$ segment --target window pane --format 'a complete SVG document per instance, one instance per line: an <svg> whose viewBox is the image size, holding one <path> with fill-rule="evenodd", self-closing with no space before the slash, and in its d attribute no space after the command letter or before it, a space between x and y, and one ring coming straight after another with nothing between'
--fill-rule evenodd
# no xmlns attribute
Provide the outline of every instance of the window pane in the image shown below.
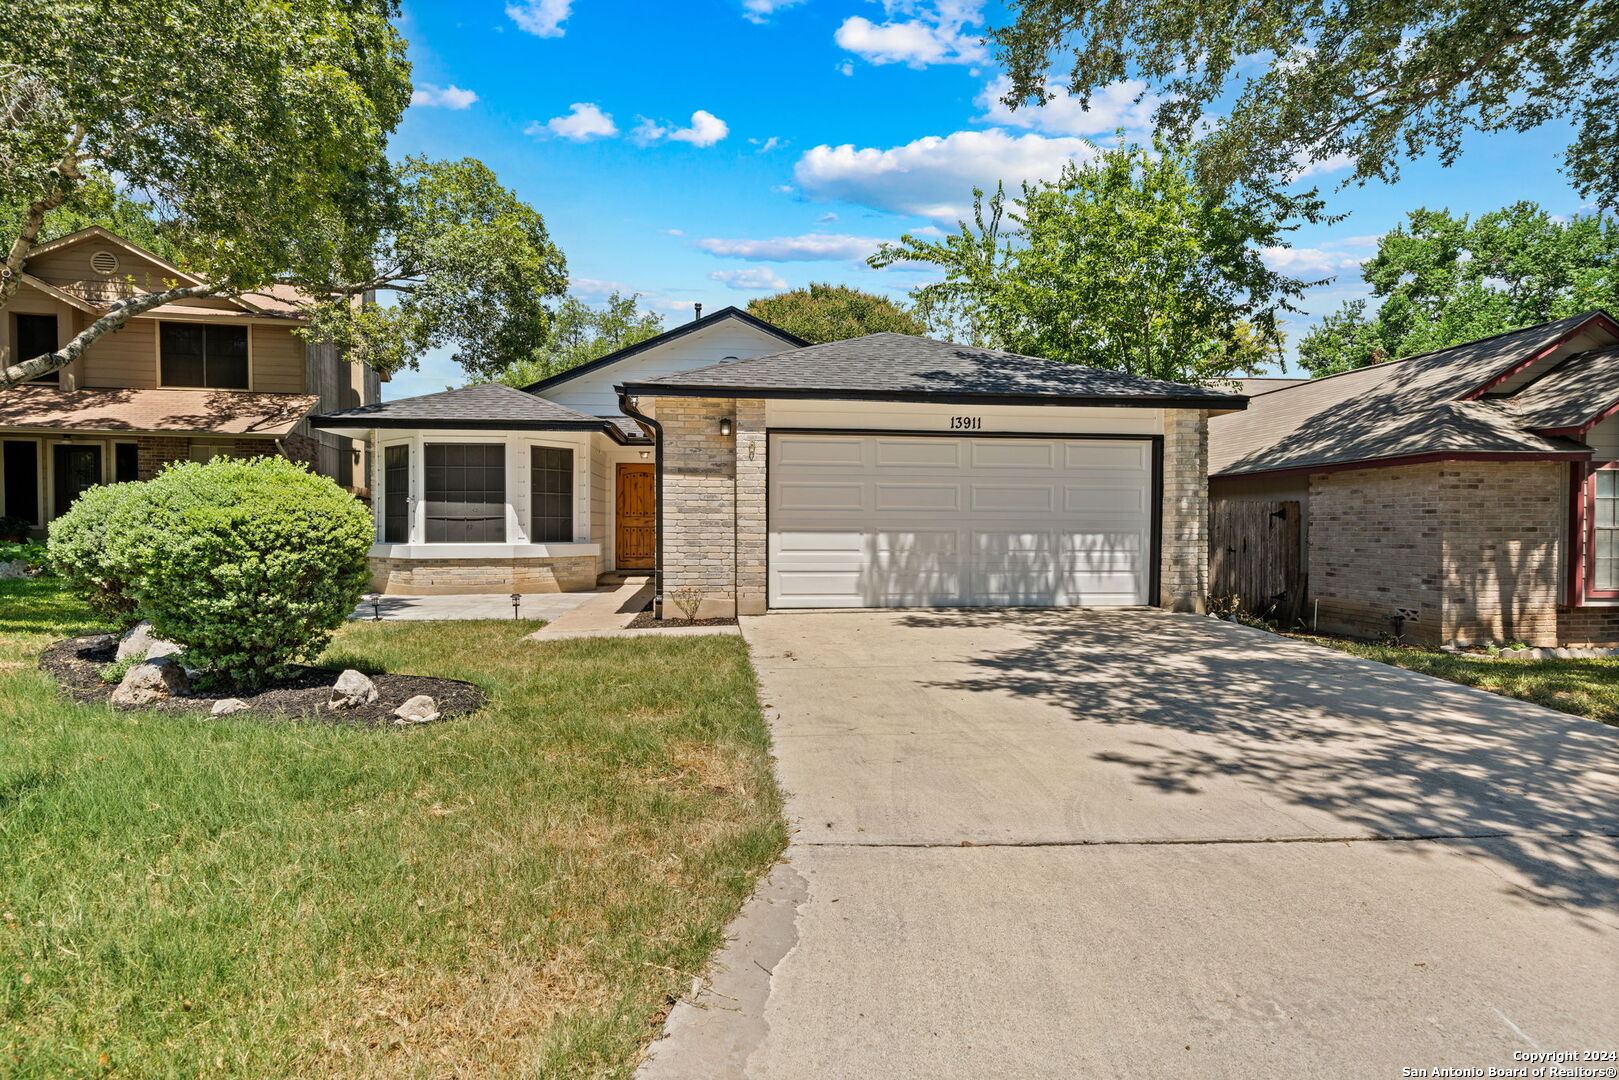
<svg viewBox="0 0 1619 1080"><path fill-rule="evenodd" d="M502 542L505 538L505 505L504 444L429 444L425 449L426 486L424 492L427 542Z"/></svg>
<svg viewBox="0 0 1619 1080"><path fill-rule="evenodd" d="M409 447L405 445L395 445L384 448L384 508L383 540L389 543L408 543L409 528L408 509L409 483Z"/></svg>
<svg viewBox="0 0 1619 1080"><path fill-rule="evenodd" d="M1619 559L1599 558L1595 561L1594 579L1593 584L1595 589L1601 591L1612 591L1619 588Z"/></svg>
<svg viewBox="0 0 1619 1080"><path fill-rule="evenodd" d="M161 383L166 386L185 387L206 387L205 348L205 327L201 324L162 322L160 326L160 351Z"/></svg>
<svg viewBox="0 0 1619 1080"><path fill-rule="evenodd" d="M1619 470L1613 469L1602 469L1595 472L1596 494L1598 498L1611 498L1619 496Z"/></svg>
<svg viewBox="0 0 1619 1080"><path fill-rule="evenodd" d="M247 389L249 385L247 327L207 325L205 331L207 387L216 388Z"/></svg>
<svg viewBox="0 0 1619 1080"><path fill-rule="evenodd" d="M573 451L566 449L534 446L531 451L531 541L538 543L560 543L573 541L572 493L573 489Z"/></svg>
<svg viewBox="0 0 1619 1080"><path fill-rule="evenodd" d="M55 350L58 344L56 315L16 314L14 325L14 361L21 362ZM30 381L38 383L60 383L60 372L56 371Z"/></svg>
<svg viewBox="0 0 1619 1080"><path fill-rule="evenodd" d="M127 482L139 480L139 459L137 443L117 443L114 447L114 482Z"/></svg>

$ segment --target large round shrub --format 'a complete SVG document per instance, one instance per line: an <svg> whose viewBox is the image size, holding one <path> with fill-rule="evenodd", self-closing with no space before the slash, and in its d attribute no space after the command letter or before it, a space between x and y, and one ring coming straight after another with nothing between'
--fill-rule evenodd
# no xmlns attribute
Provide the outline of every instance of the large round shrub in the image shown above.
<svg viewBox="0 0 1619 1080"><path fill-rule="evenodd" d="M90 488L80 494L69 509L48 526L49 563L68 589L83 598L97 614L119 623L133 622L135 603L123 571L109 560L108 538L130 528L130 512L141 502L143 484L123 483Z"/></svg>
<svg viewBox="0 0 1619 1080"><path fill-rule="evenodd" d="M108 537L108 563L124 575L140 616L150 619L157 636L183 645L189 665L216 671L242 683L257 684L279 666L317 654L355 606L368 584L367 551L373 536L372 518L365 507L331 481L283 458L216 459L210 462L173 464L140 487L139 512L121 515L128 528Z"/></svg>

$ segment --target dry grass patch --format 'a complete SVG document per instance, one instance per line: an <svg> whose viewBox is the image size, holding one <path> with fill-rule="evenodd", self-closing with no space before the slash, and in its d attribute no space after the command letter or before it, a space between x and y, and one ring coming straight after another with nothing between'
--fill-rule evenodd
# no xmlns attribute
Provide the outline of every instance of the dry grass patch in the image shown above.
<svg viewBox="0 0 1619 1080"><path fill-rule="evenodd" d="M354 624L341 631L327 658L333 664L465 679L490 692L489 706L473 715L403 733L111 710L63 701L28 660L48 640L91 629L82 610L43 582L0 582L0 659L22 666L0 672L0 913L0 1018L0 1074L9 1077L306 1077L361 1078L626 1077L666 1011L722 939L723 927L786 840L753 678L741 640L727 637L539 644L520 640L532 622Z"/></svg>

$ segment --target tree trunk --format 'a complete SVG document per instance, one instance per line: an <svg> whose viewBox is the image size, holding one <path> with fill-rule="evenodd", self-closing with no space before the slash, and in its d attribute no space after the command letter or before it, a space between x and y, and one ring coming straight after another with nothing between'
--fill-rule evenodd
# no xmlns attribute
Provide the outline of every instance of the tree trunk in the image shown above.
<svg viewBox="0 0 1619 1080"><path fill-rule="evenodd" d="M0 386L8 388L64 368L79 358L92 343L123 326L129 318L175 300L215 295L226 290L210 285L199 285L143 294L114 302L108 311L75 336L67 345L57 351L22 360L0 372Z"/></svg>

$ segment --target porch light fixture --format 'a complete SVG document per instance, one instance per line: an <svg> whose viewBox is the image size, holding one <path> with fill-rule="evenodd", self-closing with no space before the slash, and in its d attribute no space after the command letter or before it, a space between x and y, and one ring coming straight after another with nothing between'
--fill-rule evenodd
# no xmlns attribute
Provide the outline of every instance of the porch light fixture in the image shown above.
<svg viewBox="0 0 1619 1080"><path fill-rule="evenodd" d="M514 620L520 618L519 612L520 604L522 597L520 593L515 592L509 596L512 602L514 616Z"/></svg>
<svg viewBox="0 0 1619 1080"><path fill-rule="evenodd" d="M651 456L651 452L647 450L641 450L639 453L639 458L643 461L649 460Z"/></svg>
<svg viewBox="0 0 1619 1080"><path fill-rule="evenodd" d="M368 595L368 599L373 609L373 621L381 621L380 606L380 602L381 598L380 594L374 592Z"/></svg>
<svg viewBox="0 0 1619 1080"><path fill-rule="evenodd" d="M724 417L720 419L719 428L721 435L728 437L732 434L733 428L733 420L729 417Z"/></svg>

